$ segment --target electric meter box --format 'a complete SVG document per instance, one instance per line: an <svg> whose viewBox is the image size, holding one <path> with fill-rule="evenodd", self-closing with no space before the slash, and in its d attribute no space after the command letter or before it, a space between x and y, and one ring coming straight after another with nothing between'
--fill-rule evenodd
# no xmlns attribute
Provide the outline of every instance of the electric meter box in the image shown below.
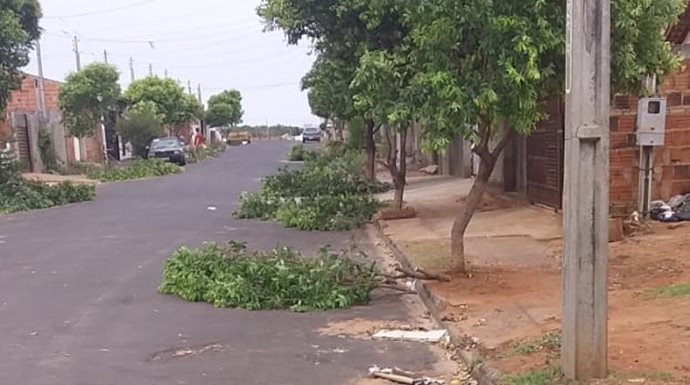
<svg viewBox="0 0 690 385"><path fill-rule="evenodd" d="M640 146L663 146L665 138L666 113L667 111L666 107L667 103L665 98L649 97L649 98L639 98L637 121L637 144Z"/></svg>

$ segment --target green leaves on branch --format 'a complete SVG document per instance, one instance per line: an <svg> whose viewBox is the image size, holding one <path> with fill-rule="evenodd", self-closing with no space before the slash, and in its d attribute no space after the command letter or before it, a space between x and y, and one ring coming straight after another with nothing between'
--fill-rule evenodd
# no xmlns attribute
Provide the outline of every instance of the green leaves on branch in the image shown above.
<svg viewBox="0 0 690 385"><path fill-rule="evenodd" d="M208 105L208 110L206 114L206 121L209 126L214 127L223 127L227 128L235 126L241 123L244 112L242 109L242 97L239 91L235 90L227 90L209 98Z"/></svg>
<svg viewBox="0 0 690 385"><path fill-rule="evenodd" d="M10 92L18 88L21 83L21 74L20 69L28 65L30 58L30 52L33 48L40 35L39 19L42 15L40 5L37 0L0 0L0 111L5 110Z"/></svg>
<svg viewBox="0 0 690 385"><path fill-rule="evenodd" d="M162 124L162 116L158 114L157 108L153 102L144 101L130 107L121 117L117 123L116 129L118 134L122 137L123 141L128 142L132 145L135 155L141 157L145 157L148 151L147 147L153 139L164 135L164 128Z"/></svg>
<svg viewBox="0 0 690 385"><path fill-rule="evenodd" d="M182 168L174 164L155 159L139 159L125 165L102 166L98 165L85 165L82 170L87 176L90 179L106 182L123 181L164 176L174 174L182 173Z"/></svg>
<svg viewBox="0 0 690 385"><path fill-rule="evenodd" d="M80 138L92 135L101 123L103 118L117 109L117 103L121 93L119 82L119 73L115 67L107 64L99 63L93 63L86 66L81 70L70 74L60 89L58 99L58 104L63 116L63 122L73 136Z"/></svg>
<svg viewBox="0 0 690 385"><path fill-rule="evenodd" d="M179 248L166 263L163 269L163 279L159 288L160 293L174 295L193 302L206 302L218 307L250 309L248 310L289 309L295 311L306 311L336 309L365 304L369 301L369 292L378 286L379 279L375 266L358 263L344 256L321 250L315 258L304 258L295 251L288 248L281 248L266 252L250 252L240 243L232 242L226 246L211 244L199 249Z"/></svg>
<svg viewBox="0 0 690 385"><path fill-rule="evenodd" d="M51 186L38 182L25 180L22 176L17 163L0 150L0 213L11 213L23 211L48 208L67 204L93 200L96 194L95 187L90 185L76 185L66 182Z"/></svg>
<svg viewBox="0 0 690 385"><path fill-rule="evenodd" d="M184 88L171 79L155 77L148 77L132 82L129 86L124 95L129 104L134 105L144 102L152 103L156 108L157 113L162 116L162 124L174 127L181 126L191 122L193 119L202 117L203 113L203 109L195 97L185 92Z"/></svg>
<svg viewBox="0 0 690 385"><path fill-rule="evenodd" d="M387 186L370 184L361 177L363 166L363 162L359 153L340 149L329 152L307 156L304 167L298 170L281 170L275 175L265 178L258 193L254 194L246 194L241 197L240 208L233 216L243 219L275 220L288 227L293 227L303 230L337 231L352 229L368 221L380 206L378 201L373 198L371 194L386 190Z"/></svg>

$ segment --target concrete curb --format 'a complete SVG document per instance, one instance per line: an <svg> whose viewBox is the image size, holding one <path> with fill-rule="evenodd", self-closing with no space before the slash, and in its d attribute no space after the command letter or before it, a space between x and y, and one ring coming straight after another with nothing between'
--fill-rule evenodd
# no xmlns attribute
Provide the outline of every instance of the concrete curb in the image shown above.
<svg viewBox="0 0 690 385"><path fill-rule="evenodd" d="M431 292L426 286L424 282L417 280L415 288L420 298L436 324L441 328L448 330L452 344L457 348L455 352L464 363L470 371L471 376L477 381L478 385L498 385L499 373L486 365L477 350L465 350L465 336L452 331L445 323L442 319L441 312L444 306L443 300ZM377 220L372 224L378 237L393 254L394 258L406 269L413 270L417 268L414 262L397 247L391 238L387 236L383 230L381 222Z"/></svg>

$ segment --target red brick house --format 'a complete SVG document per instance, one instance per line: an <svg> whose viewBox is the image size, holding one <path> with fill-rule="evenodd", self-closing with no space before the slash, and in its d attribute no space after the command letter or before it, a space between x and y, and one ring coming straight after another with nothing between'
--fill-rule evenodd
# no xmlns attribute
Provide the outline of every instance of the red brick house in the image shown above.
<svg viewBox="0 0 690 385"><path fill-rule="evenodd" d="M18 157L28 170L41 171L42 165L38 143L38 134L40 121L39 77L25 73L19 90L11 92L6 109L0 116L0 147L9 147ZM59 89L62 83L54 80L44 79L43 84L45 99L45 113L44 127L50 131L53 145L58 161L69 164L81 160L97 162L102 162L102 146L98 136L82 139L81 144L85 147L81 150L79 141L67 134L61 123L61 119L57 103Z"/></svg>
<svg viewBox="0 0 690 385"><path fill-rule="evenodd" d="M690 29L690 5L677 24L666 33L667 39L684 58L682 66L675 72L666 77L659 88L661 96L668 98L665 141L664 146L654 148L653 165L652 199L668 200L672 196L690 192L690 40L688 36ZM549 119L539 124L531 136L517 140L514 146L507 149L500 180L506 189L523 191L531 202L559 209L561 208L563 187L564 117L562 102L553 102L548 106ZM610 132L610 207L612 216L625 216L638 209L640 178L640 147L635 144L635 135L638 103L636 98L620 95L614 97L611 107Z"/></svg>

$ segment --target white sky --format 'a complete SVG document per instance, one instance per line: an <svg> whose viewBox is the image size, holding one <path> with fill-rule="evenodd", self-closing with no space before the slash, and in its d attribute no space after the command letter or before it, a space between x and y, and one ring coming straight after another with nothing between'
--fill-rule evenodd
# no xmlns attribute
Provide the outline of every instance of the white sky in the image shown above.
<svg viewBox="0 0 690 385"><path fill-rule="evenodd" d="M150 63L155 74L164 76L166 69L170 78L178 80L186 88L189 80L196 95L197 84L201 84L203 99L228 88L238 88L243 96L244 124L286 124L301 125L319 122L310 112L306 94L300 91L300 80L309 69L313 60L307 45L287 47L282 32L263 33L261 22L255 11L261 0L103 0L41 0L44 15L41 25L45 30L41 41L45 77L60 80L76 68L72 37L77 34L82 65L95 61L103 61L107 49L109 62L117 66L121 74L121 82L125 88L130 81L129 58L133 57L136 78L148 75ZM35 54L26 72L38 73ZM153 49L147 41L153 41Z"/></svg>

